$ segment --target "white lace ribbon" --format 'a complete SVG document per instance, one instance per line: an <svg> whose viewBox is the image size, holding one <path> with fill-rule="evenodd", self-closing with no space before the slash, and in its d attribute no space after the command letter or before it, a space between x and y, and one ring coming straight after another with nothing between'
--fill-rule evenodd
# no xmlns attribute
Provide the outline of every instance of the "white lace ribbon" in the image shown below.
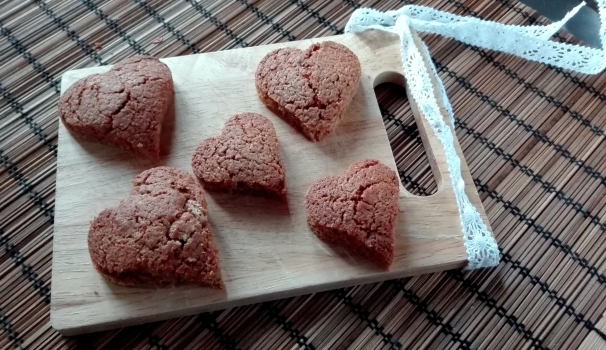
<svg viewBox="0 0 606 350"><path fill-rule="evenodd" d="M366 8L356 9L345 27L345 32L360 32L373 29L396 33L402 39L400 48L404 74L412 96L420 111L443 146L460 216L463 236L468 258L467 270L497 266L500 260L498 247L476 209L470 202L465 192L465 184L461 174L461 163L454 147L454 130L443 120L430 78L430 73L437 83L438 93L454 129L454 115L443 85L437 73L425 43L419 51L413 40L411 28L416 31L442 35L472 45L492 50L504 52L530 60L586 74L598 74L606 68L606 55L604 50L550 41L549 38L559 30L585 3L583 2L572 10L560 21L544 26L523 26L506 25L470 17L458 16L423 6L407 5L398 10L382 12ZM601 22L600 35L602 47L606 47L606 0L597 0ZM431 72L427 71L423 58L430 64Z"/></svg>

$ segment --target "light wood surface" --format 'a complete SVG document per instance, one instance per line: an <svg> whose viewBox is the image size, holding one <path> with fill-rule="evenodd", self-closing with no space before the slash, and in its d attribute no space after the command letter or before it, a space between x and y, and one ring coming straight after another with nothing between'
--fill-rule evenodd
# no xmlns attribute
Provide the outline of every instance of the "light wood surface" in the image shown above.
<svg viewBox="0 0 606 350"><path fill-rule="evenodd" d="M76 141L60 123L56 194L56 213L53 251L51 321L54 328L66 335L98 331L337 288L420 274L465 267L466 261L459 218L441 146L423 119L415 115L438 186L438 193L428 197L416 197L401 188L399 217L397 222L395 259L390 271L385 272L365 261L354 259L346 253L317 239L307 226L304 202L305 191L313 181L326 175L342 175L353 161L372 157L397 170L374 93L373 87L383 81L402 82L398 41L395 35L375 31L279 44L163 59L172 71L175 88L174 110L163 133L165 157L157 164L137 159L130 154L101 145ZM267 116L275 126L286 171L288 206L273 200L240 195L206 193L212 230L219 251L226 290L219 291L195 287L184 287L155 290L119 287L105 281L92 267L87 247L87 234L90 222L102 209L115 206L130 193L132 179L142 170L158 165L167 165L191 171L190 158L196 147L203 139L218 135L228 117L240 112L255 112ZM333 134L321 143L310 142L265 107L258 98L254 85L254 72L259 61L271 50L286 46L303 48L326 39L346 44L359 58L362 65L361 86L344 119ZM458 144L468 196L489 225ZM107 66L71 71L62 76L62 92L81 77L111 69Z"/></svg>

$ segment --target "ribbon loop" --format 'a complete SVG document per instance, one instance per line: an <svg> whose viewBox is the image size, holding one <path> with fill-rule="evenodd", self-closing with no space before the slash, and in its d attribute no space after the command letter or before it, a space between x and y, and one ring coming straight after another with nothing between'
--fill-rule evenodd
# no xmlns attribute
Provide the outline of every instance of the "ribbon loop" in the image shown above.
<svg viewBox="0 0 606 350"><path fill-rule="evenodd" d="M572 10L561 20L546 26L523 26L508 25L482 20L472 17L464 17L422 6L408 5L394 11L381 12L373 9L363 8L355 10L345 28L346 33L363 31L375 29L398 34L400 38L400 48L404 74L413 99L434 133L444 148L448 168L460 215L463 238L467 253L469 270L497 266L500 260L498 247L475 207L471 203L464 190L465 186L461 173L461 162L454 148L454 130L445 123L440 111L436 95L438 95L449 116L451 123L454 128L454 115L442 82L438 75L426 45L422 42L419 48L415 43L411 30L445 36L468 44L515 55L530 60L588 74L601 73L606 67L606 56L603 50L549 41L550 37L558 31L585 4L584 2ZM604 45L606 37L606 0L597 0L602 24L600 31L600 37ZM434 90L431 80L432 75L435 80L438 92ZM430 65L430 71L426 70L425 61Z"/></svg>

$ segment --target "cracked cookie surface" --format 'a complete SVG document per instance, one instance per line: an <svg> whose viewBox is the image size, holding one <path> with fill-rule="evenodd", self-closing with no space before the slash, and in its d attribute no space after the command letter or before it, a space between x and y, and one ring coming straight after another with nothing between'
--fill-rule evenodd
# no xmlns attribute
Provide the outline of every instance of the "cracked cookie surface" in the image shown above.
<svg viewBox="0 0 606 350"><path fill-rule="evenodd" d="M304 51L293 48L284 48L273 51L266 55L258 65L255 77L255 83L260 98L269 109L282 117L312 141L321 141L334 130L337 125L343 118L346 110L357 91L361 73L360 63L356 55L345 46L331 41L313 45Z"/></svg>
<svg viewBox="0 0 606 350"><path fill-rule="evenodd" d="M207 207L203 192L192 176L182 170L161 166L144 171L133 180L133 189L130 195L116 207L104 210L91 223L88 236L88 248L94 267L107 279L114 283L125 286L160 287L171 285L192 284L206 287L223 288L218 252L214 245L208 218Z"/></svg>
<svg viewBox="0 0 606 350"><path fill-rule="evenodd" d="M280 158L280 148L275 130L271 122L262 115L254 113L242 113L229 118L222 131L221 135L204 140L197 148L192 158L192 167L195 174L206 189L225 192L243 192L274 197L282 197L286 195L284 167Z"/></svg>
<svg viewBox="0 0 606 350"><path fill-rule="evenodd" d="M387 270L393 261L395 241L395 224L398 212L399 181L395 172L385 165L376 160L363 160L354 163L350 166L345 176L330 176L315 181L308 190L305 201L309 226L316 235L325 242L342 246L350 252L367 258L375 262L383 268Z"/></svg>
<svg viewBox="0 0 606 350"><path fill-rule="evenodd" d="M163 121L173 97L173 84L171 72L165 64L153 57L137 56L119 62L108 72L89 76L74 83L60 98L58 107L60 117L67 129L74 135L81 138L127 150L145 158L155 160L160 157L160 143Z"/></svg>

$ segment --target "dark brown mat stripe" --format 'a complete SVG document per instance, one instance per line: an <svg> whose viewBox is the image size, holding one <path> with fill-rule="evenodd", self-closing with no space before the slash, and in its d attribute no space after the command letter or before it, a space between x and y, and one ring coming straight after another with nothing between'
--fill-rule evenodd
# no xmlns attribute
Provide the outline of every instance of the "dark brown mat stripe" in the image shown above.
<svg viewBox="0 0 606 350"><path fill-rule="evenodd" d="M86 0L67 2L56 0L34 0L29 3L13 0L0 4L0 203L0 348L164 349L201 347L206 349L441 348L520 348L565 349L577 348L590 336L606 340L600 321L606 309L606 247L602 244L606 231L606 120L601 116L606 104L606 76L588 76L530 62L431 35L424 36L455 110L457 135L502 252L501 263L496 269L472 272L452 271L320 293L71 338L60 337L49 325L50 278L58 116L56 109L61 74L66 70L112 63L138 53L165 57L339 34L353 10L362 6L385 10L399 8L409 1L232 0L228 1ZM430 195L437 190L404 90L381 86L375 90L404 186L415 195ZM459 14L519 25L550 23L530 9L512 0L425 0L411 2ZM560 32L553 40L577 43L570 35Z"/></svg>

